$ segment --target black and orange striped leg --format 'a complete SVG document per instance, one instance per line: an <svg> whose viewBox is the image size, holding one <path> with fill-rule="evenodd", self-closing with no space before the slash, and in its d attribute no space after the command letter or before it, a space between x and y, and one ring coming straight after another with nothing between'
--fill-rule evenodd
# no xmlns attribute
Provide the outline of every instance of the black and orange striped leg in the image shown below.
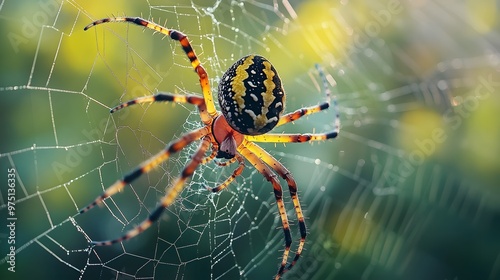
<svg viewBox="0 0 500 280"><path fill-rule="evenodd" d="M303 214L299 200L297 192L297 186L296 182L288 169L271 155L259 146L253 143L249 142L250 143L245 143L246 147L280 175L287 183L291 197L297 217L301 238L294 258L291 262L286 269L286 271L291 269L295 264L300 257L302 253L304 246L306 238L307 233L304 215Z"/></svg>
<svg viewBox="0 0 500 280"><path fill-rule="evenodd" d="M186 35L179 31L173 29L169 29L147 20L137 17L116 17L112 18L107 18L95 21L85 27L84 30L87 30L92 27L99 24L113 22L128 22L151 29L168 36L172 39L178 41L189 59L193 68L198 75L199 76L204 98L207 108L207 115L202 115L202 120L208 119L208 117L214 118L217 114L209 82L208 76L205 69L201 64L194 51Z"/></svg>
<svg viewBox="0 0 500 280"><path fill-rule="evenodd" d="M219 151L219 147L218 143L214 142L213 144L212 142L212 150L211 154L207 156L202 160L201 164L205 164L215 159ZM215 161L216 164L223 167L226 166L227 166L236 161L236 157L233 157L232 159L225 161L221 161L219 160Z"/></svg>
<svg viewBox="0 0 500 280"><path fill-rule="evenodd" d="M203 98L195 95L180 95L165 93L158 93L158 94L136 98L118 105L110 110L110 113L113 113L124 108L132 105L144 103L163 102L167 102L186 103L191 104L197 106L201 116L203 117L203 113L207 111L205 102ZM206 125L212 120L210 118L206 120L201 119Z"/></svg>
<svg viewBox="0 0 500 280"><path fill-rule="evenodd" d="M281 125L292 122L304 116L313 114L329 108L330 104L326 102L324 102L314 106L306 107L298 109L295 111L282 116L278 122L276 126L280 126Z"/></svg>
<svg viewBox="0 0 500 280"><path fill-rule="evenodd" d="M201 163L202 165L205 164L206 164L211 161L214 160L218 152L218 145L214 145L212 142L212 151L210 155L204 157L204 158Z"/></svg>
<svg viewBox="0 0 500 280"><path fill-rule="evenodd" d="M172 204L183 189L186 180L191 177L197 167L203 159L205 153L209 148L211 140L209 136L206 136L203 140L190 162L185 167L181 173L181 177L176 180L170 188L168 188L166 194L162 199L160 204L154 211L150 213L149 217L133 229L129 231L124 235L116 239L107 241L93 241L92 244L98 246L102 246L109 245L124 241L133 238L147 229L160 218L166 207Z"/></svg>
<svg viewBox="0 0 500 280"><path fill-rule="evenodd" d="M205 164L215 159L219 151L219 145L217 142L213 142L211 146L212 146L212 150L211 154L207 156L202 160L201 164ZM236 157L231 158L233 159L227 160L223 160L225 161L220 160L216 160L215 163L216 164L219 166L224 167L229 165L235 162L236 161Z"/></svg>
<svg viewBox="0 0 500 280"><path fill-rule="evenodd" d="M219 166L224 167L229 165L235 162L236 160L236 156L231 159L229 160L222 160L220 159L216 161L216 164Z"/></svg>
<svg viewBox="0 0 500 280"><path fill-rule="evenodd" d="M211 191L212 192L218 192L226 188L237 176L241 175L242 172L245 166L244 161L244 160L241 155L237 154L236 154L234 158L226 162L221 163L217 163L222 166L223 166L227 165L232 162L233 162L235 158L239 163L238 167L234 170L230 177L229 177L222 183L216 187L213 188L206 186L207 190Z"/></svg>
<svg viewBox="0 0 500 280"><path fill-rule="evenodd" d="M164 161L168 159L170 155L179 151L189 144L196 140L197 140L210 133L210 127L204 127L185 134L175 141L168 144L166 148L148 160L144 162L134 170L129 173L109 187L90 204L80 210L81 214L86 212L107 198L122 190L125 185L129 184L142 175L142 174L147 173Z"/></svg>
<svg viewBox="0 0 500 280"><path fill-rule="evenodd" d="M304 116L316 113L329 108L331 100L331 91L329 87L328 88L328 83L325 75L321 67L316 63L316 68L319 74L322 81L322 90L325 94L325 100L321 103L315 106L301 108L293 112L283 115L280 119L276 126L279 126L287 123L292 122ZM336 113L336 123L339 118L337 108L336 98L334 96L333 101L334 105L334 109Z"/></svg>
<svg viewBox="0 0 500 280"><path fill-rule="evenodd" d="M238 148L238 152L244 157L265 177L267 181L271 182L277 204L278 210L282 223L285 241L285 248L283 254L281 263L278 271L274 279L279 279L285 271L291 244L292 240L288 218L286 212L285 205L283 201L282 193L282 189L275 173L260 159L258 155L254 154L251 150L246 147L248 145L248 141L244 140L242 144Z"/></svg>

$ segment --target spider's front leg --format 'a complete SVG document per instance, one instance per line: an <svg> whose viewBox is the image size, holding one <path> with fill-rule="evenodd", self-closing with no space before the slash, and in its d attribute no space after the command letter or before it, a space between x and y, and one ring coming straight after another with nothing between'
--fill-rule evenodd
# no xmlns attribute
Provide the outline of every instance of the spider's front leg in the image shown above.
<svg viewBox="0 0 500 280"><path fill-rule="evenodd" d="M204 124L209 124L213 119L206 114L207 107L206 106L205 100L201 97L194 95L180 95L165 93L158 93L158 94L136 98L118 105L110 110L110 113L113 113L124 108L132 105L144 103L165 102L188 103L197 106L201 117Z"/></svg>
<svg viewBox="0 0 500 280"><path fill-rule="evenodd" d="M234 161L233 159L237 160L239 164L237 168L233 171L232 175L229 177L222 183L216 187L213 188L206 186L207 190L211 191L212 192L218 192L226 188L237 176L241 175L242 172L245 166L244 161L244 160L241 155L237 154L236 154L234 158L229 161L224 163L223 165L226 165L233 162Z"/></svg>
<svg viewBox="0 0 500 280"><path fill-rule="evenodd" d="M183 50L186 54L193 68L199 77L203 94L203 98L206 103L206 109L202 114L202 119L207 120L211 118L215 118L217 114L211 91L209 80L206 71L197 57L186 35L178 30L170 29L139 17L116 17L112 18L106 18L95 21L85 27L84 30L87 30L92 27L99 24L114 22L129 22L150 29L168 36L172 39L179 42Z"/></svg>

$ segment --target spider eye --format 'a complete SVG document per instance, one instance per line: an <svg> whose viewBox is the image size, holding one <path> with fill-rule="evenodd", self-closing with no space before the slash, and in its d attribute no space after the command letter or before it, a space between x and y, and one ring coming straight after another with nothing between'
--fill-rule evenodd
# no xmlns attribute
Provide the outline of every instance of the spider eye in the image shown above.
<svg viewBox="0 0 500 280"><path fill-rule="evenodd" d="M285 95L281 81L276 70L270 62L262 56L254 55L249 55L240 59L227 70L222 77L218 89L218 98L222 113L232 128L241 133L247 135L256 135L263 134L271 130L278 122L285 105Z"/></svg>

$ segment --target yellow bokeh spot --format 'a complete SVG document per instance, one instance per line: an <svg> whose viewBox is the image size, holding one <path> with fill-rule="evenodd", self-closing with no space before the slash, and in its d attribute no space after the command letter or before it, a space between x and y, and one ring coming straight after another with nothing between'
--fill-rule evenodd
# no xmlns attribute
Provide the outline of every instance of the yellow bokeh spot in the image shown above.
<svg viewBox="0 0 500 280"><path fill-rule="evenodd" d="M360 211L356 209L349 209L345 208L342 213L342 218L338 222L333 233L334 239L339 241L341 249L351 254L359 253L359 252L363 251L366 244L370 235L369 233L374 230L373 225L370 220L365 218L365 214Z"/></svg>
<svg viewBox="0 0 500 280"><path fill-rule="evenodd" d="M321 1L307 1L295 9L297 15L297 19L292 19L289 25L285 29L274 31L269 34L264 35L270 38L266 47L273 50L278 49L283 51L273 51L272 56L268 57L275 66L286 65L289 67L279 67L279 72L282 77L293 75L304 71L303 65L309 67L313 67L314 63L331 60L338 56L338 54L344 52L344 47L349 38L349 35L341 24L335 17L339 3L335 2L319 0ZM265 51L257 51L260 53L265 53Z"/></svg>
<svg viewBox="0 0 500 280"><path fill-rule="evenodd" d="M470 22L476 30L482 33L486 33L490 31L495 28L497 19L497 5L495 0L485 0L481 1L467 0L466 4L468 15L470 19Z"/></svg>
<svg viewBox="0 0 500 280"><path fill-rule="evenodd" d="M442 117L437 112L423 108L412 111L406 112L400 120L401 129L398 131L397 140L399 145L407 154L417 154L422 157L426 158L434 154L440 148L447 137Z"/></svg>
<svg viewBox="0 0 500 280"><path fill-rule="evenodd" d="M498 122L494 121L498 114L500 98L492 96L491 100L480 103L478 108L472 112L469 118L465 121L466 125L466 131L464 135L465 148L463 157L468 159L465 164L467 168L473 168L481 174L494 172L498 172L500 164L500 159L498 155L500 155L500 128Z"/></svg>

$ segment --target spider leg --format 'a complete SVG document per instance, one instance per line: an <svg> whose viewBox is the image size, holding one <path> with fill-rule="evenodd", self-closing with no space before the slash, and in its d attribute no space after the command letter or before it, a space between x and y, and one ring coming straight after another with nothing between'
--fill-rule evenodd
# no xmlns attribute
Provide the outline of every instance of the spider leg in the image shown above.
<svg viewBox="0 0 500 280"><path fill-rule="evenodd" d="M109 187L91 203L79 211L82 214L93 208L107 198L122 190L125 185L129 184L142 175L142 174L147 173L164 161L168 159L170 155L179 151L192 142L210 133L210 128L206 127L201 128L185 134L175 141L171 142L166 148L148 160L144 162L138 167L129 173Z"/></svg>
<svg viewBox="0 0 500 280"><path fill-rule="evenodd" d="M113 113L124 108L135 104L146 103L161 102L165 102L188 103L197 106L200 112L206 111L206 106L205 102L203 98L195 95L178 95L166 93L159 93L154 95L141 97L125 102L111 109L109 113Z"/></svg>
<svg viewBox="0 0 500 280"><path fill-rule="evenodd" d="M323 91L325 92L325 100L321 103L317 105L298 109L296 111L283 115L279 120L276 126L279 126L287 123L292 122L304 116L319 112L327 109L330 107L331 97L331 91L328 85L325 74L318 64L316 64L316 68L321 78ZM340 127L339 120L339 116L338 114L336 98L334 96L333 99L334 109L336 113L336 119L335 121L336 127Z"/></svg>
<svg viewBox="0 0 500 280"><path fill-rule="evenodd" d="M292 122L304 116L319 112L323 110L325 110L329 108L330 104L327 102L323 102L319 104L314 106L306 107L298 109L295 111L281 116L276 126L277 127L284 124Z"/></svg>
<svg viewBox="0 0 500 280"><path fill-rule="evenodd" d="M226 188L237 176L241 175L242 172L245 166L244 161L241 155L237 154L236 155L236 156L228 162L224 162L224 165L226 165L230 163L230 162L234 162L234 159L238 160L239 164L237 168L233 171L232 175L229 177L222 183L216 187L213 188L206 186L207 190L211 191L212 192L218 192Z"/></svg>
<svg viewBox="0 0 500 280"><path fill-rule="evenodd" d="M205 164L213 160L216 156L218 151L217 152L217 147L216 145L212 145L212 151L210 155L205 157L202 161L201 164Z"/></svg>
<svg viewBox="0 0 500 280"><path fill-rule="evenodd" d="M202 160L201 164L205 164L211 161L215 158L218 153L219 149L219 145L217 142L213 142L212 145L212 151L210 155L206 157ZM216 161L215 163L220 166L224 167L229 165L236 161L236 157L234 157L229 160L225 161Z"/></svg>
<svg viewBox="0 0 500 280"><path fill-rule="evenodd" d="M304 142L325 140L329 139L336 138L339 132L337 128L336 130L324 133L310 134L265 134L254 136L245 136L245 139L252 142L262 142L283 143L299 143Z"/></svg>
<svg viewBox="0 0 500 280"><path fill-rule="evenodd" d="M295 264L300 257L305 243L307 233L304 216L302 211L297 192L297 184L289 170L282 164L271 155L259 146L250 142L244 143L251 152L255 154L263 161L280 175L287 183L292 201L293 202L298 221L301 236L297 250L294 258L288 266L284 272L290 270Z"/></svg>
<svg viewBox="0 0 500 280"><path fill-rule="evenodd" d="M189 59L193 68L199 77L204 98L207 107L207 111L203 112L204 117L201 119L208 119L208 117L214 118L217 114L210 86L207 72L201 64L194 51L186 35L179 31L173 29L169 29L157 24L138 17L116 17L112 18L107 18L95 21L84 27L84 31L92 27L99 24L111 22L128 22L151 29L168 36L172 39L178 41Z"/></svg>
<svg viewBox="0 0 500 280"><path fill-rule="evenodd" d="M219 145L215 142L213 143L212 144L212 150L211 154L207 156L202 160L201 164L205 164L215 159L217 154L218 154ZM220 166L226 166L236 161L236 158L232 158L232 159L226 161L220 162L222 161L216 161L215 163Z"/></svg>
<svg viewBox="0 0 500 280"><path fill-rule="evenodd" d="M203 139L200 146L192 158L190 162L186 165L181 173L181 175L167 191L165 195L162 199L160 205L151 213L147 219L133 229L129 231L124 235L116 239L107 241L93 241L92 244L99 246L109 245L127 240L132 238L149 228L150 226L160 218L165 208L172 204L183 189L186 180L191 177L197 167L201 162L205 153L208 149L212 139L208 136Z"/></svg>
<svg viewBox="0 0 500 280"><path fill-rule="evenodd" d="M236 156L231 159L226 161L217 161L216 164L222 167L228 166L229 165L235 162L236 160Z"/></svg>
<svg viewBox="0 0 500 280"><path fill-rule="evenodd" d="M231 159L227 161L222 162L216 161L216 164L220 166L227 166L236 161L237 159L239 162L239 167L234 170L232 175L228 178L222 183L218 186L214 188L209 187L205 186L209 191L216 192L220 191L228 186L235 178L241 174L244 167L244 161L240 155L237 155ZM209 162L215 158L218 152L218 144L214 143L212 143L212 153L201 161L201 164L205 164Z"/></svg>
<svg viewBox="0 0 500 280"><path fill-rule="evenodd" d="M290 229L285 207L282 197L282 189L276 175L271 170L262 160L259 156L247 148L248 141L244 141L238 148L238 152L244 157L265 177L267 181L271 182L273 186L274 194L276 200L279 213L282 223L285 240L285 247L282 258L281 264L275 279L279 279L284 272L286 266L292 240Z"/></svg>

